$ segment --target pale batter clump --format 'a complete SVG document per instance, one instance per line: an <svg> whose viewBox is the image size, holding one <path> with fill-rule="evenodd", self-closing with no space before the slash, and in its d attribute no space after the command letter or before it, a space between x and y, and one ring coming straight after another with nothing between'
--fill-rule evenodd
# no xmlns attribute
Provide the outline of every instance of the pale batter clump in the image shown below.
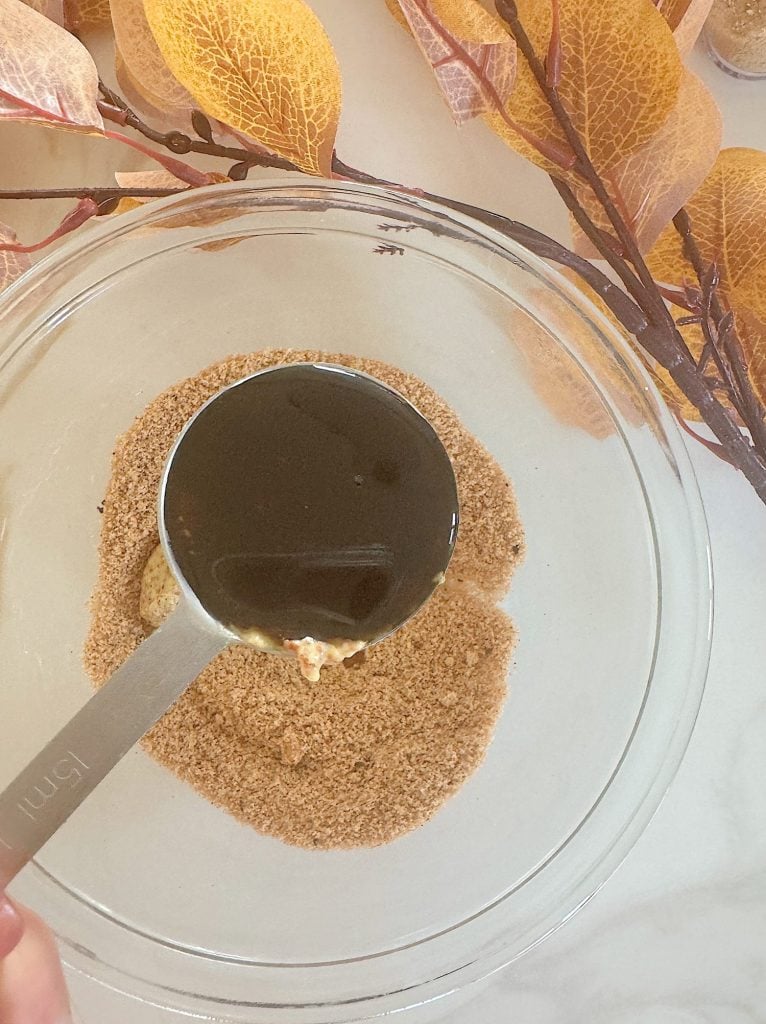
<svg viewBox="0 0 766 1024"><path fill-rule="evenodd" d="M104 507L98 581L92 604L92 623L85 649L85 664L96 685L103 683L167 612L171 596L155 580L153 597L165 601L162 614L141 599L142 576L157 545L156 502L163 466L176 435L200 405L224 386L261 369L284 362L322 361L340 363L370 374L399 390L431 421L454 463L461 504L461 529L447 579L420 613L393 636L337 666L325 666L317 683L302 678L296 662L237 645L220 654L143 741L146 750L210 800L263 833L312 849L383 844L424 823L463 783L482 761L506 695L506 677L515 640L513 624L494 603L502 596L523 553L523 534L510 484L498 465L437 395L420 380L384 363L317 351L267 350L227 359L168 389L154 400L117 443Z"/></svg>
<svg viewBox="0 0 766 1024"><path fill-rule="evenodd" d="M322 667L337 665L359 653L365 646L364 641L340 640L331 643L317 640L311 637L284 640L280 643L277 638L271 637L256 629L236 631L243 640L260 651L271 653L281 650L295 657L300 671L304 678L312 682L319 682ZM161 546L159 544L149 557L142 575L139 599L139 612L143 622L156 629L175 608L180 598L180 589L171 571Z"/></svg>

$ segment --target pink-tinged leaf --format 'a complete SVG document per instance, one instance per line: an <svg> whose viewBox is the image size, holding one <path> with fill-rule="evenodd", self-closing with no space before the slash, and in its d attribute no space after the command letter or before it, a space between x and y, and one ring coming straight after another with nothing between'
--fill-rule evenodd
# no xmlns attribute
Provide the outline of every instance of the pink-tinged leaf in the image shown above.
<svg viewBox="0 0 766 1024"><path fill-rule="evenodd" d="M111 13L114 30L116 51L116 71L119 76L130 81L133 88L143 99L144 103L179 120L185 125L190 121L191 111L197 104L191 95L172 74L161 53L146 19L143 0L111 0Z"/></svg>
<svg viewBox="0 0 766 1024"><path fill-rule="evenodd" d="M177 130L188 134L192 132L190 108L170 110L163 110L153 104L148 100L145 92L133 77L120 53L119 48L115 48L115 76L119 93L133 111L137 113L156 130L166 132Z"/></svg>
<svg viewBox="0 0 766 1024"><path fill-rule="evenodd" d="M122 171L115 172L115 179L120 188L152 188L157 189L186 188L190 187L188 183L166 170L148 170L146 171ZM205 179L204 185L220 183L229 180L226 176L216 172L200 172Z"/></svg>
<svg viewBox="0 0 766 1024"><path fill-rule="evenodd" d="M2 31L0 58L0 116L36 120L73 129L95 132L103 130L103 123L97 107L98 75L95 64L84 46L71 34L19 0L0 0L0 24Z"/></svg>
<svg viewBox="0 0 766 1024"><path fill-rule="evenodd" d="M4 251L0 248L0 292L8 286L31 267L33 262L29 254L12 251ZM18 244L18 240L14 231L6 225L0 223L0 243Z"/></svg>
<svg viewBox="0 0 766 1024"><path fill-rule="evenodd" d="M420 48L433 70L438 84L458 125L484 113L502 110L512 91L516 72L516 44L499 21L487 12L477 0L399 0L399 5Z"/></svg>
<svg viewBox="0 0 766 1024"><path fill-rule="evenodd" d="M721 145L722 122L720 112L712 96L701 80L687 70L682 77L676 105L658 132L642 147L619 163L605 178L609 190L637 239L642 251L647 252L678 211L701 184L715 162ZM589 189L585 185L576 187L577 196L596 225L604 231L610 231L610 224ZM573 229L576 252L589 258L598 254L576 225Z"/></svg>
<svg viewBox="0 0 766 1024"><path fill-rule="evenodd" d="M0 241L0 254L27 254L39 251L65 235L76 229L98 213L98 206L92 198L84 198L79 200L77 205L61 222L56 229L43 239L38 242L27 245L20 243L16 240L10 241Z"/></svg>
<svg viewBox="0 0 766 1024"><path fill-rule="evenodd" d="M115 172L115 179L120 188L127 189L141 189L145 188L160 189L180 189L184 190L192 188L188 184L165 170L152 170L148 171L135 171ZM155 201L156 197L132 196L128 194L121 198L114 209L108 209L108 215L120 215L138 208L145 204Z"/></svg>
<svg viewBox="0 0 766 1024"><path fill-rule="evenodd" d="M172 189L187 190L191 188L187 183L164 170L152 170L150 171L137 171L115 172L115 178L121 189ZM128 195L122 197L114 210L109 210L110 214L118 215L137 208L147 203L155 201L155 197L132 196ZM216 184L231 181L227 176L218 172L208 172L206 184Z"/></svg>

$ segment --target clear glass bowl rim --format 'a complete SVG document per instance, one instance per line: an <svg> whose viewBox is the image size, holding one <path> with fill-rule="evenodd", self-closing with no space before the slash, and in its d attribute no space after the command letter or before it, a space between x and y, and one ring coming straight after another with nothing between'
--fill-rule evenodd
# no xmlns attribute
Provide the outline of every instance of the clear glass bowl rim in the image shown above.
<svg viewBox="0 0 766 1024"><path fill-rule="evenodd" d="M228 202L233 197L252 200L255 206L271 197L290 202L293 208L316 209L317 203L359 211L367 203L395 217L412 216L421 221L450 227L468 241L529 269L597 327L604 346L618 355L646 396L662 435L664 454L673 465L692 526L691 544L699 586L694 612L689 612L696 629L694 664L688 666L683 712L643 799L613 843L600 854L558 915L522 950L497 950L417 985L395 990L372 992L364 999L317 1004L297 1002L277 1007L257 1003L237 1004L271 1014L263 1020L282 1019L283 1010L292 1022L362 1020L430 1002L490 975L536 946L580 909L600 888L631 849L653 815L677 771L691 736L705 684L712 632L713 598L712 568L704 512L691 463L674 420L644 368L624 337L572 283L527 249L474 219L419 197L377 187L314 179L270 178L204 188L159 200L73 237L27 272L0 297L0 318L26 327L38 317L35 294L44 282L62 274L73 261L82 261L134 230L160 221L167 216ZM67 964L104 985L152 1004L196 1017L198 1008L216 1012L215 1020L240 1021L250 1018L226 1015L240 1012L218 1000L169 988L161 991L105 961L97 961L58 929ZM35 865L42 884L56 887L60 884ZM16 350L12 340L0 354L2 363ZM606 786L611 786L621 766Z"/></svg>

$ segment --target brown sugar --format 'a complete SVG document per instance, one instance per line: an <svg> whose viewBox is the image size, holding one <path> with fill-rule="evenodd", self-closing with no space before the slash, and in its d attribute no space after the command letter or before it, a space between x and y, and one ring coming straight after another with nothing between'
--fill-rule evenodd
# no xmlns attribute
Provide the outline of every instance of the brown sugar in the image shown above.
<svg viewBox="0 0 766 1024"><path fill-rule="evenodd" d="M97 586L93 597L91 626L84 653L86 668L96 684L102 684L152 629L141 617L139 603L142 573L157 544L156 499L163 466L176 435L199 406L222 387L267 366L296 361L331 361L364 371L398 389L431 421L453 461L460 495L462 525L447 579L419 615L393 636L341 666L324 669L319 683L303 680L295 663L242 646L231 647L217 657L143 741L146 751L213 802L261 832L299 846L315 848L370 846L387 842L425 822L481 763L505 698L507 673L515 639L513 624L493 602L503 595L523 551L523 535L509 481L485 449L466 431L450 408L419 379L379 362L315 351L268 350L225 360L172 387L156 398L118 441L104 507Z"/></svg>

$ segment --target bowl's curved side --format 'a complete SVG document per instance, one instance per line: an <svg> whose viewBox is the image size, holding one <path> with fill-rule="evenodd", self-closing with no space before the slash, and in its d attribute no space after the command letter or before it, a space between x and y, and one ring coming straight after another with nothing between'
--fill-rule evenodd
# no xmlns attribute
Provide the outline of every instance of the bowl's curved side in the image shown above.
<svg viewBox="0 0 766 1024"><path fill-rule="evenodd" d="M505 330L503 319L512 306L553 339L607 414L612 434L605 449L632 481L630 497L646 530L645 547L624 557L645 562L652 588L650 667L630 735L588 812L518 883L447 928L433 927L374 955L348 956L328 962L267 962L174 943L115 919L108 909L37 864L19 880L17 895L44 910L59 934L68 964L104 985L183 1015L235 1022L322 1024L365 1019L434 1000L494 972L538 944L589 900L625 856L654 814L684 755L701 700L709 657L712 622L712 572L704 513L688 455L672 417L629 344L573 284L496 231L415 197L358 185L283 179L211 187L154 203L72 238L17 281L0 299L0 409L57 342L70 319L151 260L201 246L228 252L227 244L259 233L287 239L286 254L322 235L363 240L366 254L396 238L401 247L457 292L462 287L479 290L489 310L485 323ZM429 358L437 361L441 351L428 335L430 324L413 321L405 329L420 332ZM385 251L372 259L393 279L402 269ZM453 312L473 325L478 310L469 303ZM386 279L377 276L364 301L375 302ZM379 301L397 330L402 313ZM296 313L279 309L274 322L290 324ZM477 385L467 378L455 381L455 395ZM311 301L324 301L318 288Z"/></svg>

